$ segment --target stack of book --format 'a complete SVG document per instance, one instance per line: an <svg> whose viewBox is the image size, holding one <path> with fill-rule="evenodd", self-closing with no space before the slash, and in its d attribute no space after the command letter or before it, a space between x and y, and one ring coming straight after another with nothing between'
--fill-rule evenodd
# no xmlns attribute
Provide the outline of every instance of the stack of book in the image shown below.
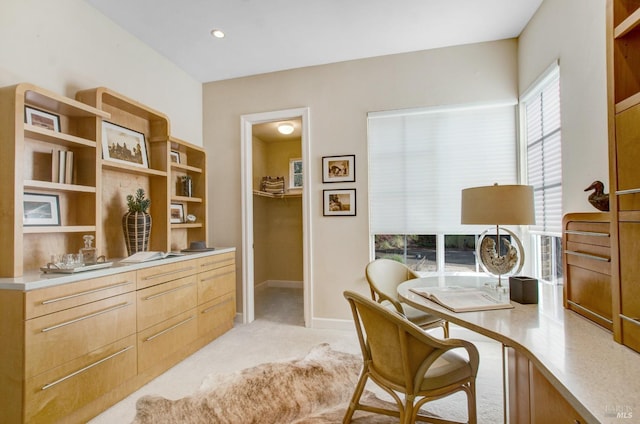
<svg viewBox="0 0 640 424"><path fill-rule="evenodd" d="M55 183L70 184L74 184L74 152L57 149L52 150L52 166L51 181Z"/></svg>

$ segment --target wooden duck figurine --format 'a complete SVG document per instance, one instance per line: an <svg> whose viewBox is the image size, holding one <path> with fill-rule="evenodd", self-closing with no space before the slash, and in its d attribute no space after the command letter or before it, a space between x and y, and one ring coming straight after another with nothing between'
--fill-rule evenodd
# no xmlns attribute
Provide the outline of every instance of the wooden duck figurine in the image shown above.
<svg viewBox="0 0 640 424"><path fill-rule="evenodd" d="M609 212L609 194L604 192L604 184L600 181L596 180L588 187L584 191L594 190L594 192L589 195L588 199L591 204L596 208L601 211Z"/></svg>

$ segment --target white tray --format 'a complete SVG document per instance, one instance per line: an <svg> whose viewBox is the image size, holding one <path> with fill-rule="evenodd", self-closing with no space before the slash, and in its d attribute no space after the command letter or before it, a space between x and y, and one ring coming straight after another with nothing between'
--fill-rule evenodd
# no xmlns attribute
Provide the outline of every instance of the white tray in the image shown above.
<svg viewBox="0 0 640 424"><path fill-rule="evenodd" d="M45 273L55 273L72 274L87 271L105 268L113 266L113 262L102 262L97 264L79 266L74 268L65 269L52 267L41 267L40 270Z"/></svg>

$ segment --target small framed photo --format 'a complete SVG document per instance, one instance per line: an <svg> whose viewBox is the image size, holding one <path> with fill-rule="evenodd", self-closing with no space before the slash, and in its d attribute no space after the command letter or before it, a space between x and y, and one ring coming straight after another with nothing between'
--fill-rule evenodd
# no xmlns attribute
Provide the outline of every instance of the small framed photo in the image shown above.
<svg viewBox="0 0 640 424"><path fill-rule="evenodd" d="M172 203L170 206L170 223L181 223L185 222L184 215L184 205L182 204Z"/></svg>
<svg viewBox="0 0 640 424"><path fill-rule="evenodd" d="M60 131L60 120L59 116L54 114L37 109L25 105L25 123L38 127L58 132Z"/></svg>
<svg viewBox="0 0 640 424"><path fill-rule="evenodd" d="M323 183L351 182L355 182L355 155L345 155L341 156L327 156L322 158L323 166L322 165L323 173Z"/></svg>
<svg viewBox="0 0 640 424"><path fill-rule="evenodd" d="M289 168L289 189L299 189L303 188L303 179L302 158L296 158L294 159L290 159Z"/></svg>
<svg viewBox="0 0 640 424"><path fill-rule="evenodd" d="M339 189L335 190L323 190L323 216L356 216L356 189Z"/></svg>
<svg viewBox="0 0 640 424"><path fill-rule="evenodd" d="M109 122L103 121L102 126L102 145L103 159L123 164L145 168L149 168L148 162L147 151L144 134Z"/></svg>
<svg viewBox="0 0 640 424"><path fill-rule="evenodd" d="M60 216L59 197L55 195L31 193L24 193L23 198L23 226L61 226Z"/></svg>
<svg viewBox="0 0 640 424"><path fill-rule="evenodd" d="M180 163L180 153L177 151L171 150L170 153L170 159L171 163Z"/></svg>

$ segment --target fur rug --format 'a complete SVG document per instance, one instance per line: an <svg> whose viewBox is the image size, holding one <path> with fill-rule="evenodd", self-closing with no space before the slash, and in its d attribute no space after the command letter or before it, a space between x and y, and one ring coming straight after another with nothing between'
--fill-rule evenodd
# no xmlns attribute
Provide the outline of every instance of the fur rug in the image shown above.
<svg viewBox="0 0 640 424"><path fill-rule="evenodd" d="M317 424L340 423L357 382L362 363L361 356L331 350L328 344L322 344L313 348L305 358L284 362L268 363L227 375L218 375L206 378L199 391L192 395L175 401L155 396L144 396L137 401L137 412L133 424L154 424L175 423L198 424L203 423L238 424L258 423L263 424ZM381 424L398 422L395 418L356 411L353 423ZM377 398L368 391L362 403L388 407L392 404Z"/></svg>

